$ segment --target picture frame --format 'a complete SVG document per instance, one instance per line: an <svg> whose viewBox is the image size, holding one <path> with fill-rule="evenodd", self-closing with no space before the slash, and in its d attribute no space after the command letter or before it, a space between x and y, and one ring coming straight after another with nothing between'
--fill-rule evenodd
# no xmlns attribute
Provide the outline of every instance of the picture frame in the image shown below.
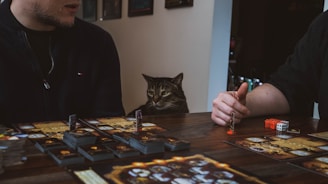
<svg viewBox="0 0 328 184"><path fill-rule="evenodd" d="M122 0L103 0L103 6L102 19L105 20L118 19L122 17Z"/></svg>
<svg viewBox="0 0 328 184"><path fill-rule="evenodd" d="M165 0L165 8L169 9L173 8L188 7L192 7L193 5L193 0Z"/></svg>
<svg viewBox="0 0 328 184"><path fill-rule="evenodd" d="M154 0L129 0L128 3L128 16L130 17L146 15L152 15L153 13Z"/></svg>
<svg viewBox="0 0 328 184"><path fill-rule="evenodd" d="M92 22L97 20L97 0L82 0L82 19L83 19L87 21Z"/></svg>

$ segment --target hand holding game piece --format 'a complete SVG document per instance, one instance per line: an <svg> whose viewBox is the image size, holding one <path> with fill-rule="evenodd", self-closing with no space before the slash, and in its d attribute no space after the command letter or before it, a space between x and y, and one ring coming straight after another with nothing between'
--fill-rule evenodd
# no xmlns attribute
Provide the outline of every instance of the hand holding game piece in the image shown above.
<svg viewBox="0 0 328 184"><path fill-rule="evenodd" d="M235 125L235 114L233 111L232 116L229 126L229 130L227 132L228 135L232 135L235 134L235 127L234 129Z"/></svg>

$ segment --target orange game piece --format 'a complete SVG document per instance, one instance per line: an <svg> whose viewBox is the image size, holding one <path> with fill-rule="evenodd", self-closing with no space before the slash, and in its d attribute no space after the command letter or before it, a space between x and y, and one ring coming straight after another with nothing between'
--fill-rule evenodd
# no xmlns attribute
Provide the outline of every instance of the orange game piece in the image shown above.
<svg viewBox="0 0 328 184"><path fill-rule="evenodd" d="M229 135L233 135L235 133L234 130L230 129L227 131L228 136Z"/></svg>
<svg viewBox="0 0 328 184"><path fill-rule="evenodd" d="M269 128L275 130L276 129L276 125L279 121L280 122L282 121L280 119L270 118L271 119L266 119L265 122L265 128Z"/></svg>

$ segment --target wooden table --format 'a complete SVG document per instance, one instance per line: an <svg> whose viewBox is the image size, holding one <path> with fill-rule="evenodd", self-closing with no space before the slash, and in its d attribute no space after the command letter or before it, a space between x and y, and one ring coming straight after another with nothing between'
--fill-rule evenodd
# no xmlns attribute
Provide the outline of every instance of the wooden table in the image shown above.
<svg viewBox="0 0 328 184"><path fill-rule="evenodd" d="M176 155L180 155L203 154L219 161L227 163L244 171L252 174L270 183L328 183L328 178L308 171L292 165L285 161L274 160L270 158L226 143L226 140L245 137L275 134L274 130L264 128L264 120L272 117L262 117L246 119L240 124L235 125L236 134L232 135L226 135L227 128L215 125L210 118L210 113L197 113L162 116L144 116L145 121L152 122L168 130L164 134L191 141L191 147L188 151L170 152L165 152L164 154L144 155L138 157L122 159L115 159L108 162L94 163L86 163L83 167L91 167L100 165L104 166L109 165L125 165L133 161L137 161L158 158L170 158ZM27 160L24 164L5 168L5 172L0 175L0 184L11 183L63 183L82 183L66 170L67 168L57 166L53 160L45 154L38 151L29 141L27 144ZM301 129L302 134L325 131L328 131L328 122L321 121L309 118L281 116L274 116L274 118L289 120L291 125Z"/></svg>

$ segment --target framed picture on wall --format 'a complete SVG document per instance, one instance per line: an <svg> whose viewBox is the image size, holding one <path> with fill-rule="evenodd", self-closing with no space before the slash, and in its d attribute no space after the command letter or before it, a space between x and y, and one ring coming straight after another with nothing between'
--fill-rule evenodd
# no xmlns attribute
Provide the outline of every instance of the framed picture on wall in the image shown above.
<svg viewBox="0 0 328 184"><path fill-rule="evenodd" d="M172 8L186 7L190 7L193 6L193 0L165 0L165 8L169 9Z"/></svg>
<svg viewBox="0 0 328 184"><path fill-rule="evenodd" d="M92 21L96 21L97 19L97 0L83 0L82 3L82 17L84 20L92 22Z"/></svg>
<svg viewBox="0 0 328 184"><path fill-rule="evenodd" d="M154 1L152 0L129 0L128 3L128 16L131 17L136 16L149 15L153 14L153 6Z"/></svg>
<svg viewBox="0 0 328 184"><path fill-rule="evenodd" d="M104 20L117 19L121 18L122 6L122 0L103 0L103 12L102 19Z"/></svg>

